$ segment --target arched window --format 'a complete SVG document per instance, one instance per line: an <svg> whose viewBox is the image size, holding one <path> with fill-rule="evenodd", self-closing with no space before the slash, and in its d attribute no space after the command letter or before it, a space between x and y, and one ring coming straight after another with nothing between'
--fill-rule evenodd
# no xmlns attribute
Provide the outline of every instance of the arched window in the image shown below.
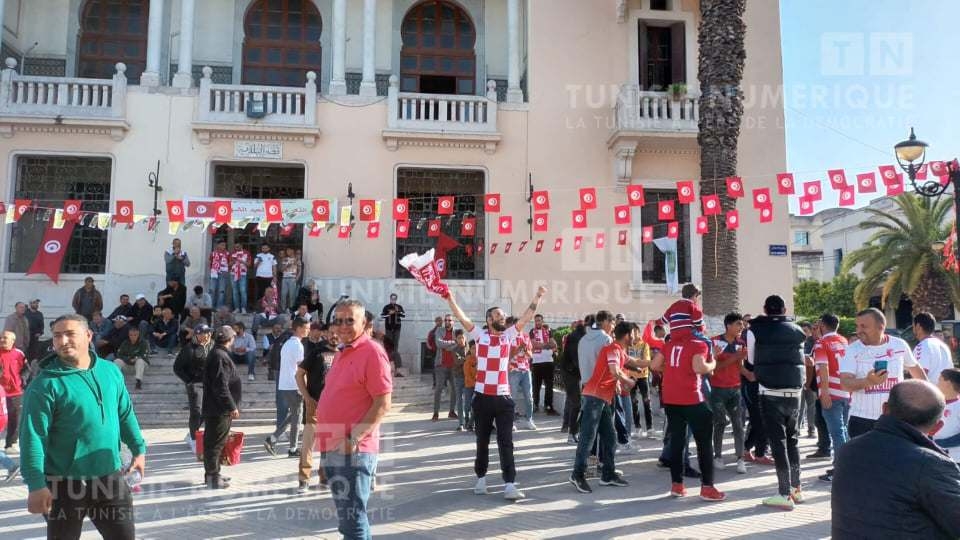
<svg viewBox="0 0 960 540"><path fill-rule="evenodd" d="M306 81L306 72L313 71L320 75L321 65L321 48L320 39L322 28L321 15L311 0L258 0L249 7L244 20L245 37L243 47L243 60L242 83L247 84L282 86L303 86Z"/></svg>
<svg viewBox="0 0 960 540"><path fill-rule="evenodd" d="M87 0L81 11L78 41L78 66L77 73L78 77L101 78L110 78L114 75L116 63L123 62L127 67L126 74L129 81L137 82L146 65L146 52L149 0Z"/></svg>
<svg viewBox="0 0 960 540"><path fill-rule="evenodd" d="M475 27L467 13L454 3L443 0L427 0L411 8L404 18L402 25L401 78L401 91L413 92L472 95L476 93L476 61L474 47L476 39Z"/></svg>

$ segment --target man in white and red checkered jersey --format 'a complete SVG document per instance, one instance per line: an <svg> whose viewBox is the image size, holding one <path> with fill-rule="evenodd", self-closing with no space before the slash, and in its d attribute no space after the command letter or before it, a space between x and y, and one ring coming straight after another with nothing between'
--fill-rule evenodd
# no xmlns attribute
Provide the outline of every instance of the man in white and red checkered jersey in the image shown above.
<svg viewBox="0 0 960 540"><path fill-rule="evenodd" d="M856 330L859 340L848 346L844 355L839 361L839 375L841 386L852 394L848 430L850 439L871 431L882 413L883 404L888 401L891 388L904 380L904 372L908 371L914 379L927 380L923 369L917 362L908 344L902 339L885 334L886 322L884 313L874 307L858 312L856 319Z"/></svg>
<svg viewBox="0 0 960 540"><path fill-rule="evenodd" d="M472 405L475 421L475 429L477 440L477 452L475 462L475 471L478 478L474 490L475 494L487 494L486 478L489 456L489 441L494 422L497 430L497 443L504 482L504 497L508 500L520 500L525 496L515 485L516 470L514 460L512 439L515 405L511 396L508 376L511 347L527 323L532 320L546 291L546 287L540 286L533 300L514 326L507 326L505 312L497 306L486 310L486 329L477 328L456 302L452 290L447 298L451 311L476 344L477 369L475 391Z"/></svg>

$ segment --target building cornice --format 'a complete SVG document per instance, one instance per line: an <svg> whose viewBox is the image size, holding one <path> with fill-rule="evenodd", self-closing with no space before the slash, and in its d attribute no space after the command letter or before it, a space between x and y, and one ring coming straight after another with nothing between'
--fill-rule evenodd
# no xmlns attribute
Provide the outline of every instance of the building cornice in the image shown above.
<svg viewBox="0 0 960 540"><path fill-rule="evenodd" d="M7 138L13 137L16 132L93 135L105 135L116 141L122 141L130 127L126 120L116 119L94 119L39 116L35 117L17 116L0 116L0 136Z"/></svg>

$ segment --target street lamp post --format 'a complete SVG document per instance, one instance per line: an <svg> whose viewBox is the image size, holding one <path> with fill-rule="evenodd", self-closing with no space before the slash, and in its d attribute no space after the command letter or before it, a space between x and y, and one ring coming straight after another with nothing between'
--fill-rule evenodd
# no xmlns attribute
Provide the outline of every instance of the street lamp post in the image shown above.
<svg viewBox="0 0 960 540"><path fill-rule="evenodd" d="M917 173L924 163L927 143L917 139L912 127L908 139L896 144L894 148L899 165L909 177L912 186L916 193L925 197L939 197L946 191L949 186L953 187L955 230L958 226L957 222L960 217L960 166L956 159L946 163L948 182L943 182L938 178L927 178L918 182ZM960 264L960 241L955 240L953 248L956 262Z"/></svg>

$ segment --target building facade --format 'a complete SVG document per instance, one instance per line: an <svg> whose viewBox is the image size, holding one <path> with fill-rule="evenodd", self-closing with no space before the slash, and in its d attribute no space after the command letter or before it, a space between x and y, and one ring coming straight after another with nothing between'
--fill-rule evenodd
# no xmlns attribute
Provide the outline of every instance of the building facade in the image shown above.
<svg viewBox="0 0 960 540"><path fill-rule="evenodd" d="M401 349L412 353L443 304L408 277L395 261L404 254L433 247L422 222L435 217L438 197L455 195L455 216L442 220L443 231L457 239L462 216L477 218L477 245L531 242L524 252L457 249L449 255L448 276L474 316L493 303L520 311L540 281L552 289L543 310L558 324L599 308L615 309L642 321L659 314L675 297L666 291L663 254L640 241L642 226L656 223L656 199L675 198L676 180L698 179L697 0L0 0L5 64L0 92L0 183L6 200L31 199L38 207L58 208L68 199L81 199L85 211L112 212L116 200L133 200L136 214L151 215L156 204L148 176L159 171L158 209L167 201L199 197L266 199L329 198L357 207L355 198L383 200L382 235L368 240L360 227L345 241L332 230L313 238L299 225L286 234L273 227L262 237L254 228L222 229L214 236L196 228L177 234L193 261L186 284L207 283L206 260L214 240L302 248L308 277L317 279L325 305L346 293L378 307L395 291L409 313ZM163 285L162 251L171 244L162 215L159 227L76 228L57 287L44 276L25 275L43 237L45 211L39 208L4 228L0 250L0 297L6 309L17 301L40 296L48 314L68 310L73 291L92 274L110 307L122 291L154 296ZM768 255L767 245L787 243L789 224L785 200L775 201L775 221L761 226L744 199L738 233L742 309L756 313L769 293L791 294L790 259ZM774 173L786 169L782 105L748 104L739 146L739 172L747 189L772 185ZM778 2L748 2L744 89L779 88L782 84ZM678 279L701 282L701 240L691 226L700 208L679 211ZM529 185L551 192L549 233L530 232ZM648 205L634 209L630 226L614 226L613 205L624 204L627 184L644 184ZM585 230L571 228L570 214L578 205L577 189L596 186L599 203ZM501 215L513 215L513 234L502 236L483 210L483 193L501 193ZM412 229L408 239L395 239L389 201L409 197ZM592 241L599 231L606 234L607 246L598 250ZM687 84L681 96L666 92L675 83ZM629 231L627 246L616 245L620 229ZM571 248L575 234L586 238L580 251ZM550 249L558 236L565 241L561 252ZM533 252L538 238L547 242L542 254Z"/></svg>

